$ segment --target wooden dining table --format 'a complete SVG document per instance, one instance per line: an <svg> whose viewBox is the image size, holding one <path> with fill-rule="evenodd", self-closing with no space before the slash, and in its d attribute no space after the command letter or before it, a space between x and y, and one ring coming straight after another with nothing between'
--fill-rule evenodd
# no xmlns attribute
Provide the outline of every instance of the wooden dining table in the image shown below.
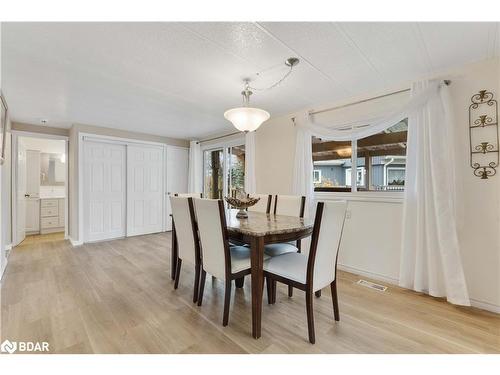
<svg viewBox="0 0 500 375"><path fill-rule="evenodd" d="M257 339L261 336L261 323L263 288L264 283L263 270L264 246L267 244L296 241L311 235L313 228L313 222L307 219L297 217L262 213L248 211L248 218L241 219L236 217L238 210L229 208L226 212L226 219L229 239L238 242L250 245L251 253L251 272L252 306L252 336ZM175 233L175 225L172 225L172 264L177 264L177 243ZM175 265L172 269L172 279L175 275Z"/></svg>

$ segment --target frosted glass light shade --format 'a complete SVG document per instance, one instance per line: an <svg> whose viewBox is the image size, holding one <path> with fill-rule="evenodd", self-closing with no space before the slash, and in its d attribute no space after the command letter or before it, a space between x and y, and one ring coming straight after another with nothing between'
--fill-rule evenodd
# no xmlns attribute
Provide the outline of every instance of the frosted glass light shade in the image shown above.
<svg viewBox="0 0 500 375"><path fill-rule="evenodd" d="M270 114L266 111L258 108L244 107L239 107L228 110L224 113L224 117L229 121L240 131L253 131L257 129L261 124L270 118Z"/></svg>

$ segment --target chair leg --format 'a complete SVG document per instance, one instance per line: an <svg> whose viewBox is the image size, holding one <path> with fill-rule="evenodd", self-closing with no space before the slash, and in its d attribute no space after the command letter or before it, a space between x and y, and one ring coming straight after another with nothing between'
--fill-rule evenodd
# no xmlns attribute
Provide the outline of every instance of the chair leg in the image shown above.
<svg viewBox="0 0 500 375"><path fill-rule="evenodd" d="M275 304L276 302L277 286L277 282L276 280L272 280L272 304Z"/></svg>
<svg viewBox="0 0 500 375"><path fill-rule="evenodd" d="M197 301L197 305L200 306L202 305L203 296L204 292L205 281L206 277L206 271L202 268L201 270L201 274L199 286L199 295Z"/></svg>
<svg viewBox="0 0 500 375"><path fill-rule="evenodd" d="M182 259L178 258L177 262L175 278L174 289L177 289L178 287L180 277L180 273L182 264Z"/></svg>
<svg viewBox="0 0 500 375"><path fill-rule="evenodd" d="M306 306L307 316L308 330L309 340L311 344L315 343L314 319L313 312L313 303L312 290L308 290L307 292L306 290Z"/></svg>
<svg viewBox="0 0 500 375"><path fill-rule="evenodd" d="M268 304L272 304L273 302L273 291L272 293L273 282L270 277L267 277L265 278L267 290Z"/></svg>
<svg viewBox="0 0 500 375"><path fill-rule="evenodd" d="M232 281L230 280L226 280L225 285L225 294L224 303L223 322L223 326L227 326L228 324L229 316L229 312L231 293L231 289Z"/></svg>
<svg viewBox="0 0 500 375"><path fill-rule="evenodd" d="M334 313L335 321L340 321L339 307L338 302L338 296L337 291L336 280L334 280L330 285L333 304Z"/></svg>
<svg viewBox="0 0 500 375"><path fill-rule="evenodd" d="M244 284L244 277L240 277L242 278L235 279L235 284L236 288L243 288Z"/></svg>
<svg viewBox="0 0 500 375"><path fill-rule="evenodd" d="M196 303L198 298L199 281L200 275L200 265L198 262L195 266L195 277L194 284L193 299L193 303Z"/></svg>
<svg viewBox="0 0 500 375"><path fill-rule="evenodd" d="M289 285L288 288L288 297L292 297L293 295L293 287Z"/></svg>
<svg viewBox="0 0 500 375"><path fill-rule="evenodd" d="M321 297L321 290L319 290L315 292L315 296L318 298Z"/></svg>

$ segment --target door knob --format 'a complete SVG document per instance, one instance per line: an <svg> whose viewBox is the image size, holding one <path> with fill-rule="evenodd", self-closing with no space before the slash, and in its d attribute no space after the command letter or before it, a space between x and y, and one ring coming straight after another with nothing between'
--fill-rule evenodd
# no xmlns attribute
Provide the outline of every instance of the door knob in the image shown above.
<svg viewBox="0 0 500 375"><path fill-rule="evenodd" d="M25 194L24 196L27 198L31 197L30 196L30 194Z"/></svg>

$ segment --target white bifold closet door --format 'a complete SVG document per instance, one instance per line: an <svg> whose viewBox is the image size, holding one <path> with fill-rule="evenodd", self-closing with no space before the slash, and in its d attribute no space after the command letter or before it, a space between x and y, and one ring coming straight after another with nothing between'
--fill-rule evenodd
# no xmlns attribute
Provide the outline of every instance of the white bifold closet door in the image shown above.
<svg viewBox="0 0 500 375"><path fill-rule="evenodd" d="M164 185L163 162L164 158L163 153L163 148L159 147L143 145L127 145L127 235L130 236L161 232L163 229L163 205Z"/></svg>
<svg viewBox="0 0 500 375"><path fill-rule="evenodd" d="M102 240L122 237L126 235L126 145L98 142L84 141L84 180L83 184L84 206L84 238L85 242Z"/></svg>

